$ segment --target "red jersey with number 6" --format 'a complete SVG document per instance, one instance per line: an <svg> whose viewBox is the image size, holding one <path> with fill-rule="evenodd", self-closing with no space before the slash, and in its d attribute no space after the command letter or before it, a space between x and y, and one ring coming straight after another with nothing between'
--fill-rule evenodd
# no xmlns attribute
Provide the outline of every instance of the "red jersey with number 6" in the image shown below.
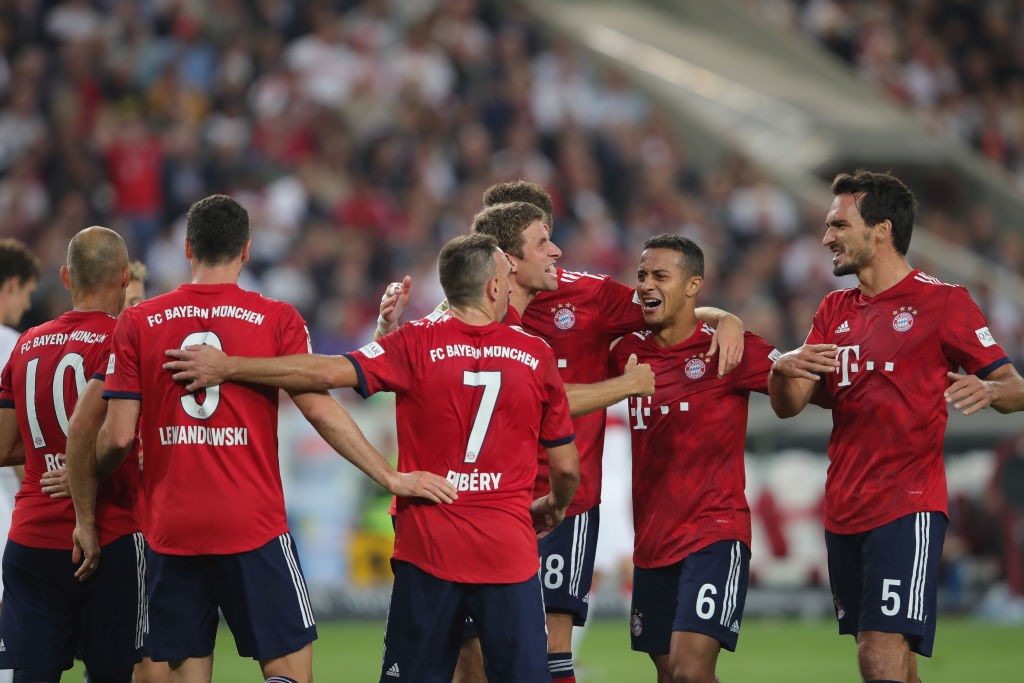
<svg viewBox="0 0 1024 683"><path fill-rule="evenodd" d="M309 337L303 320L292 306L228 284L208 285L186 284L167 294L150 299L124 311L118 320L104 394L107 399L141 400L140 432L146 460L142 475L146 505L147 542L158 552L177 555L228 554L253 550L287 531L277 448L278 389L253 384L227 383L194 393L186 392L163 368L165 349L208 343L231 355L274 356L309 353Z"/></svg>
<svg viewBox="0 0 1024 683"><path fill-rule="evenodd" d="M102 379L108 360L115 319L104 312L67 312L54 320L29 330L20 337L0 380L0 408L14 408L26 456L25 478L17 495L10 533L11 540L29 547L65 550L72 549L71 535L75 525L75 512L70 498L53 499L41 490L40 479L45 472L64 468L68 423L79 396L90 379ZM139 529L134 512L134 496L138 475L137 460L132 452L113 477L99 487L96 504L96 523L100 543L104 545Z"/></svg>
<svg viewBox="0 0 1024 683"><path fill-rule="evenodd" d="M543 340L499 322L473 327L447 314L432 323L413 322L348 355L359 375L359 392L366 397L381 390L396 392L396 419L402 471L426 470L446 477L459 491L459 498L451 504L431 504L420 499L398 498L394 556L438 578L462 583L518 583L536 573L539 567L537 542L529 511L539 445L553 447L573 441L568 404L551 350Z"/></svg>
<svg viewBox="0 0 1024 683"><path fill-rule="evenodd" d="M553 350L563 382L570 384L591 384L611 378L608 361L611 342L627 333L643 329L645 325L641 309L634 289L617 282L608 276L569 271L558 268L558 290L539 293L529 304L521 317L524 330L545 339ZM579 489L566 515L573 516L589 510L600 503L606 410L599 410L573 419L580 457L581 477ZM536 497L544 495L550 490L546 458L542 454L534 491Z"/></svg>
<svg viewBox="0 0 1024 683"><path fill-rule="evenodd" d="M625 336L612 352L613 369L621 373L630 355L636 353L639 363L649 363L657 378L654 396L629 398L629 422L631 430L633 461L633 501L635 534L634 565L644 568L666 567L713 543L724 540L737 540L751 546L751 515L745 496L744 451L750 391L767 392L767 377L778 351L758 336L746 332L742 362L726 376L718 378L717 356L706 356L715 330L701 323L689 338L671 347L656 346L647 330Z"/></svg>
<svg viewBox="0 0 1024 683"><path fill-rule="evenodd" d="M945 373L962 369L982 377L1010 360L994 339L982 314L964 287L944 283L915 269L896 285L873 297L864 296L858 287L829 293L817 310L806 344L837 344L840 367L823 378L832 400L833 427L828 450L830 462L826 484L825 527L835 533L860 533L914 512L935 511L947 514L948 498L942 452L948 414L943 392L951 384Z"/></svg>

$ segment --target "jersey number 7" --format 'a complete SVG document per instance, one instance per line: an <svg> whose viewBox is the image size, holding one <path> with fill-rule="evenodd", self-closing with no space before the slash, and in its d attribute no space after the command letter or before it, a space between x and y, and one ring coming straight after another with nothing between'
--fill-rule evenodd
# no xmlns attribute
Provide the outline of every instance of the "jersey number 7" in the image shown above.
<svg viewBox="0 0 1024 683"><path fill-rule="evenodd" d="M483 394L476 413L468 441L464 462L469 463L475 463L483 446L499 393L501 385L501 371L486 371L474 372L465 370L463 374L463 384L473 387L483 386Z"/></svg>

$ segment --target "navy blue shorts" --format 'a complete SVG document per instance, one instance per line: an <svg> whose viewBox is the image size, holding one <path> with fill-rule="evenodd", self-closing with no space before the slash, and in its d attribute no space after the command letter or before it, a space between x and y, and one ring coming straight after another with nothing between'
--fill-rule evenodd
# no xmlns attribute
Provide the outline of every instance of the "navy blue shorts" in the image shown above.
<svg viewBox="0 0 1024 683"><path fill-rule="evenodd" d="M913 652L931 657L937 619L936 600L939 562L948 520L941 512L923 512L905 516L876 529L856 534L837 534L825 531L830 582L840 634L855 635L861 631L875 631L905 634Z"/></svg>
<svg viewBox="0 0 1024 683"><path fill-rule="evenodd" d="M536 575L523 582L510 584L474 584L456 583L436 578L407 562L393 561L395 577L385 635L380 683L450 683L456 666L467 616L472 616L481 641L487 678L490 683L532 683L551 680L547 662L547 637L541 590Z"/></svg>
<svg viewBox="0 0 1024 683"><path fill-rule="evenodd" d="M296 652L317 638L317 633L305 583L292 538L287 532L254 550L235 554L186 556L168 555L149 550L147 590L149 598L149 631L146 652L155 661L176 661L188 658L208 656L213 652L220 608L233 634L239 655L262 661Z"/></svg>
<svg viewBox="0 0 1024 683"><path fill-rule="evenodd" d="M748 582L750 549L741 541L720 541L692 553L679 562L665 567L651 569L635 568L630 624L632 649L654 655L670 653L671 634L675 631L701 633L717 639L728 651L735 651L742 619Z"/></svg>
<svg viewBox="0 0 1024 683"><path fill-rule="evenodd" d="M576 516L566 518L548 535L538 541L541 565L540 576L544 591L545 611L552 613L572 614L574 626L583 626L588 616L589 596L592 583L600 519L598 506L596 506Z"/></svg>
<svg viewBox="0 0 1024 683"><path fill-rule="evenodd" d="M131 668L140 658L145 612L144 576L145 566L142 536L136 532L120 538L103 547L98 569L88 581L80 582L73 576L77 566L71 562L71 551L28 547L9 540L3 558L4 596L0 619L0 669L29 670L43 676L69 669L77 652L95 675L112 676Z"/></svg>

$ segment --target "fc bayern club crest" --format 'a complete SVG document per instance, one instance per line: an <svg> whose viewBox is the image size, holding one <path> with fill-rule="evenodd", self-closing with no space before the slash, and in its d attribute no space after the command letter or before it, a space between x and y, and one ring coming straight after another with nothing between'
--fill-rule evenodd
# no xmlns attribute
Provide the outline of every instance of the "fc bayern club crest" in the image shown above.
<svg viewBox="0 0 1024 683"><path fill-rule="evenodd" d="M635 637L639 637L641 634L643 629L642 620L642 613L635 612L631 615L630 624L631 633Z"/></svg>
<svg viewBox="0 0 1024 683"><path fill-rule="evenodd" d="M562 303L551 309L553 316L553 320L556 327L561 330L569 330L576 324L575 306L568 303Z"/></svg>
<svg viewBox="0 0 1024 683"><path fill-rule="evenodd" d="M914 324L917 311L911 307L902 307L897 310L893 310L893 318L892 325L894 330L901 333L910 330Z"/></svg>
<svg viewBox="0 0 1024 683"><path fill-rule="evenodd" d="M693 380L697 380L704 376L707 370L707 366L702 353L699 356L688 359L684 366L684 372L687 378Z"/></svg>

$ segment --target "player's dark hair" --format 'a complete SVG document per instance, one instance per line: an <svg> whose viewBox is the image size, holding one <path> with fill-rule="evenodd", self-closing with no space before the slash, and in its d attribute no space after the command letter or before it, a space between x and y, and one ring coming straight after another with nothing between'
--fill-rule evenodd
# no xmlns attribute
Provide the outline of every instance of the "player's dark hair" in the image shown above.
<svg viewBox="0 0 1024 683"><path fill-rule="evenodd" d="M480 301L485 285L496 273L493 255L498 246L497 242L492 236L479 233L474 233L454 238L445 244L440 253L438 265L439 279L445 295L452 306L471 305Z"/></svg>
<svg viewBox="0 0 1024 683"><path fill-rule="evenodd" d="M531 203L520 201L516 201L486 207L475 215L471 228L471 233L480 233L492 236L503 251L519 258L524 256L523 248L525 243L523 231L536 221L544 222L545 218L542 209Z"/></svg>
<svg viewBox="0 0 1024 683"><path fill-rule="evenodd" d="M92 226L78 232L69 242L67 253L68 276L72 287L77 290L92 291L104 286L120 283L128 263L128 252L123 238L113 230L100 226Z"/></svg>
<svg viewBox="0 0 1024 683"><path fill-rule="evenodd" d="M678 252L681 256L679 264L686 276L697 276L704 277L704 255L702 249L690 239L674 234L663 233L649 238L643 243L643 250L658 248L672 250Z"/></svg>
<svg viewBox="0 0 1024 683"><path fill-rule="evenodd" d="M229 261L239 256L249 239L249 217L247 211L235 200L228 196L219 194L206 197L193 203L187 214L187 226L186 237L191 247L193 258L200 262L213 265Z"/></svg>
<svg viewBox="0 0 1024 683"><path fill-rule="evenodd" d="M547 191L539 184L520 179L513 181L498 183L487 188L483 195L483 206L493 206L499 204L514 202L527 202L540 208L545 213L544 221L550 228L552 224L553 207L551 198Z"/></svg>
<svg viewBox="0 0 1024 683"><path fill-rule="evenodd" d="M32 281L38 281L40 274L40 264L37 258L32 254L24 243L14 238L0 238L0 286L12 279L18 279L22 285Z"/></svg>
<svg viewBox="0 0 1024 683"><path fill-rule="evenodd" d="M866 225L874 226L887 219L891 221L893 244L898 253L905 255L909 247L915 218L917 203L913 194L903 182L891 174L874 172L859 169L852 174L839 174L834 179L831 188L834 195L851 194L855 196L855 203Z"/></svg>

